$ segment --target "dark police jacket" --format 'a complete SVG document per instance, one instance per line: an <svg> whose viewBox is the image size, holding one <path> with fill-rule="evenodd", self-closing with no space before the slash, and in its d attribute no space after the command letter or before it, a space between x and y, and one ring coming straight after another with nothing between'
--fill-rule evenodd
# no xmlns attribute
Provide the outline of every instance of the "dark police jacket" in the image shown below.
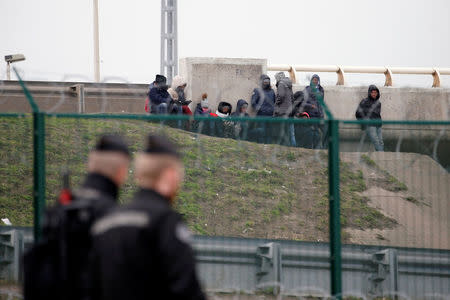
<svg viewBox="0 0 450 300"><path fill-rule="evenodd" d="M118 192L118 187L109 179L99 174L89 173L82 187L74 193L74 198L69 205L58 205L48 208L44 219L42 240L35 244L24 255L24 296L25 300L38 299L64 299L68 300L85 299L90 293L91 281L89 277L90 268L88 263L91 252L91 240L89 236L90 228L94 221L104 215L109 208L114 207Z"/></svg>
<svg viewBox="0 0 450 300"><path fill-rule="evenodd" d="M169 201L155 191L145 189L141 189L136 194L133 202L121 208L115 209L96 222L91 230L94 246L94 255L92 259L92 264L94 279L93 299L205 299L196 276L194 255L189 243L190 233L183 223L180 215L171 209Z"/></svg>

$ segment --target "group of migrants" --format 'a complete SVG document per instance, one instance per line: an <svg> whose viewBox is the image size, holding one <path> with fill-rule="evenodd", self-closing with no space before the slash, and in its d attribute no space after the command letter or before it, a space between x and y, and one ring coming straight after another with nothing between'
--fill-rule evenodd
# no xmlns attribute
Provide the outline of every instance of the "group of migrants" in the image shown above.
<svg viewBox="0 0 450 300"><path fill-rule="evenodd" d="M193 114L188 105L193 101L186 99L185 90L187 83L185 79L178 75L174 77L170 89L166 77L157 74L155 80L150 86L145 105L145 112L155 114L178 114L213 117L209 122L201 121L189 124L186 129L214 136L242 139L263 143L273 143L290 146L317 149L327 148L327 124L319 121L324 117L324 110L321 103L324 103L324 90L320 83L320 78L316 73L312 77L310 83L304 90L293 93L293 85L291 79L285 76L284 72L279 72L275 75L276 83L276 92L273 88L270 77L265 74L260 76L260 85L253 90L251 97L251 105L257 117L262 117L266 118L260 121L256 120L250 123L242 120L236 121L225 120L229 117L249 117L248 110L249 103L243 99L238 99L234 113L231 103L224 101L219 102L216 112L209 107L208 95L204 93L200 102L196 106ZM369 88L368 97L362 100L357 109L355 115L357 119L374 119L381 120L381 111L380 92L376 86L372 85ZM375 146L376 151L383 151L384 149L380 122L374 125L370 123L361 127ZM275 122L268 122L267 118L315 119L315 122L284 122L279 120Z"/></svg>
<svg viewBox="0 0 450 300"><path fill-rule="evenodd" d="M47 210L42 228L42 236L24 256L24 299L64 299L68 300L113 299L205 299L196 274L194 253L191 247L191 234L183 222L181 216L172 209L183 178L184 170L180 155L175 146L162 136L150 135L147 139L147 145L135 158L135 178L138 188L131 203L123 205L117 205L120 189L127 180L131 159L128 146L119 135L105 135L100 138L95 148L89 153L86 179L80 188L73 192L63 190L56 204Z"/></svg>

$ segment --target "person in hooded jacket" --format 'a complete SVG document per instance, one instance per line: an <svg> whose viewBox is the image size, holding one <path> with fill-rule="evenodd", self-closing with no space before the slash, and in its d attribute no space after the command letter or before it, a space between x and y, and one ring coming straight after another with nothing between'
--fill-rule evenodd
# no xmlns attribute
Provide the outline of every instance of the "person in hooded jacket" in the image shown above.
<svg viewBox="0 0 450 300"><path fill-rule="evenodd" d="M192 115L192 111L190 110L189 105L192 101L190 100L186 100L185 93L185 89L187 85L187 84L186 80L182 77L183 76L177 75L172 80L171 88L168 89L168 92L171 97L178 106L182 108L181 113L187 115Z"/></svg>
<svg viewBox="0 0 450 300"><path fill-rule="evenodd" d="M287 118L291 116L292 110L293 93L292 88L292 81L285 76L284 72L279 72L275 74L277 91L273 117L278 117ZM274 123L272 126L272 135L274 140L278 143L284 145L290 145L291 128L288 123Z"/></svg>
<svg viewBox="0 0 450 300"><path fill-rule="evenodd" d="M355 115L358 120L381 120L381 102L379 101L380 95L379 89L374 85L370 85L368 89L368 97L361 100L357 109ZM374 145L376 151L384 151L384 145L382 136L381 123L372 125L362 125L361 128L369 137Z"/></svg>
<svg viewBox="0 0 450 300"><path fill-rule="evenodd" d="M271 86L270 77L264 74L260 76L260 87L254 89L252 94L251 101L252 108L256 111L256 116L270 117L273 116L274 111L275 99L275 93Z"/></svg>
<svg viewBox="0 0 450 300"><path fill-rule="evenodd" d="M207 93L203 93L201 102L197 104L194 113L195 116L208 117L217 117L216 113L212 113L209 107L209 102L207 97L208 97ZM214 134L215 122L213 121L200 121L196 120L193 127L195 132L202 133L208 135Z"/></svg>
<svg viewBox="0 0 450 300"><path fill-rule="evenodd" d="M307 112L311 119L324 119L324 114L322 105L320 104L320 100L324 101L324 90L320 83L320 77L316 74L314 74L311 79L309 86L305 87L304 92L304 99L301 104L300 107L301 112ZM327 127L323 125L316 124L312 126L314 141L314 149L319 149L324 148L327 142Z"/></svg>
<svg viewBox="0 0 450 300"><path fill-rule="evenodd" d="M302 91L297 91L293 96L293 107L291 115L291 117L295 118L299 118L300 116L303 112L301 108L301 105L304 99L304 95ZM292 146L296 147L298 138L299 138L296 133L296 129L298 126L298 124L289 124L289 129L291 145ZM309 119L309 114L308 117Z"/></svg>
<svg viewBox="0 0 450 300"><path fill-rule="evenodd" d="M235 138L238 139L245 139L247 138L248 130L248 122L244 122L240 121L242 122L235 122L234 126L234 130ZM242 99L239 99L237 103L236 109L237 110L230 115L233 117L249 117L249 115L247 112L248 106L248 102Z"/></svg>
<svg viewBox="0 0 450 300"><path fill-rule="evenodd" d="M304 96L304 100L301 105L301 109L309 114L310 118L318 118L323 119L324 117L323 109L320 103L319 98L324 100L324 90L320 83L320 78L316 73L311 77L310 85L305 88L303 92Z"/></svg>
<svg viewBox="0 0 450 300"><path fill-rule="evenodd" d="M293 91L292 90L292 81L288 78L287 78L283 72L279 72L275 75L276 81L276 85L277 89L276 98L273 116L276 117L289 117L292 112Z"/></svg>
<svg viewBox="0 0 450 300"><path fill-rule="evenodd" d="M271 86L270 77L263 73L260 77L260 87L254 89L251 98L251 106L256 112L256 117L272 117L274 112L275 98L275 93ZM254 140L263 143L271 143L271 135L267 133L269 132L268 127L266 122L262 122L260 123L252 123L255 127L250 130L250 134Z"/></svg>
<svg viewBox="0 0 450 300"><path fill-rule="evenodd" d="M219 104L215 114L219 117L214 119L213 120L215 132L215 136L220 137L227 137L231 138L234 137L234 127L232 123L233 122L226 121L225 119L229 117L231 114L232 109L232 105L229 103L225 101L221 101Z"/></svg>

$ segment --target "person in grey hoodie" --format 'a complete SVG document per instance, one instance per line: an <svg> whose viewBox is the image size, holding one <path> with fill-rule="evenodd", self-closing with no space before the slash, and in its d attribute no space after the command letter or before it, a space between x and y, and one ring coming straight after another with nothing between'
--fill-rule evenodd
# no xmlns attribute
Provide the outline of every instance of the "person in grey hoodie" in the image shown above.
<svg viewBox="0 0 450 300"><path fill-rule="evenodd" d="M276 84L277 90L275 104L274 112L273 117L289 117L292 111L292 104L293 96L292 85L292 81L288 78L287 78L283 72L278 72L275 76L276 80Z"/></svg>
<svg viewBox="0 0 450 300"><path fill-rule="evenodd" d="M293 106L293 100L292 81L288 78L287 78L283 72L279 72L275 74L277 91L274 112L273 116L276 117L286 118L290 117L292 112ZM281 122L283 123L274 123L272 127L273 129L273 139L278 143L284 145L291 145L290 136L291 128L288 123Z"/></svg>

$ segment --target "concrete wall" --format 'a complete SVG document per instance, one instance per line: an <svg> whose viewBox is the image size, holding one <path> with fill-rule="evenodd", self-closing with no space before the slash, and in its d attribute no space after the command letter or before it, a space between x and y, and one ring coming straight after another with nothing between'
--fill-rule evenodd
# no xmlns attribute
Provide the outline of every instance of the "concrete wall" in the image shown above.
<svg viewBox="0 0 450 300"><path fill-rule="evenodd" d="M144 113L144 106L148 88L148 84L125 84L69 82L53 82L27 81L26 85L41 110L48 112L77 113L79 108L79 98L72 86L80 84L84 86L85 113ZM0 84L0 112L31 112L30 106L18 82L16 81L2 81Z"/></svg>
<svg viewBox="0 0 450 300"><path fill-rule="evenodd" d="M385 120L450 120L450 89L438 88L407 88L385 87L379 87L381 96L380 100L382 104L382 118ZM336 118L348 120L349 119L355 119L355 111L360 101L367 96L367 87L325 86L325 101ZM303 90L304 86L295 85L294 90Z"/></svg>
<svg viewBox="0 0 450 300"><path fill-rule="evenodd" d="M233 112L239 99L244 99L248 101L252 90L258 85L260 75L266 73L267 63L265 59L222 58L221 58L182 58L180 61L180 74L186 78L188 84L186 90L187 94L187 98L193 100L191 106L191 110L195 109L195 106L200 102L202 93L207 93L210 107L212 111L215 111L220 101L226 101L233 104Z"/></svg>

